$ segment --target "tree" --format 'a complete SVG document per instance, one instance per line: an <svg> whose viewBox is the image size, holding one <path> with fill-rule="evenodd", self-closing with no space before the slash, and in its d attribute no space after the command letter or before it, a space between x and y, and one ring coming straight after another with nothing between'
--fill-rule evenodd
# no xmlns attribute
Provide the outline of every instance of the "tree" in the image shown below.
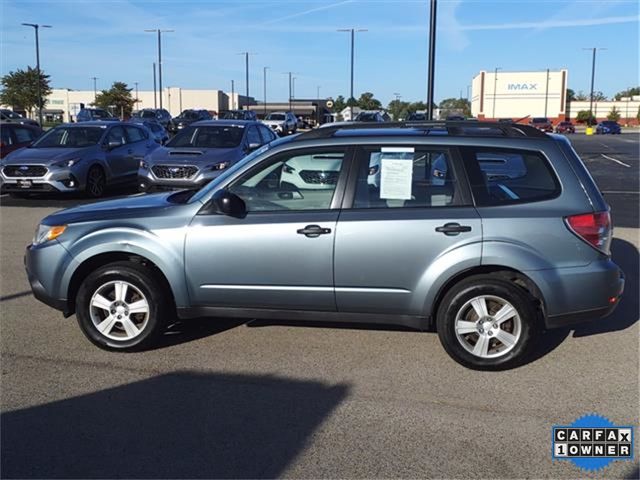
<svg viewBox="0 0 640 480"><path fill-rule="evenodd" d="M409 114L409 103L398 100L392 100L387 107L388 112L392 115L393 120L398 121L402 119L406 120Z"/></svg>
<svg viewBox="0 0 640 480"><path fill-rule="evenodd" d="M615 106L614 106L607 116L607 119L613 121L617 121L620 119L621 115L619 111L617 110Z"/></svg>
<svg viewBox="0 0 640 480"><path fill-rule="evenodd" d="M574 96L574 100L577 101L588 101L589 99L589 95L584 93L583 91L578 91Z"/></svg>
<svg viewBox="0 0 640 480"><path fill-rule="evenodd" d="M374 94L370 92L366 92L361 94L361 95L357 102L357 106L364 110L378 110L382 108L382 105L380 101L374 98Z"/></svg>
<svg viewBox="0 0 640 480"><path fill-rule="evenodd" d="M586 123L587 125L591 125L596 123L596 119L592 115L591 111L583 110L577 113L576 119L578 123Z"/></svg>
<svg viewBox="0 0 640 480"><path fill-rule="evenodd" d="M636 118L640 123L640 108L639 106L638 111L636 117Z"/></svg>
<svg viewBox="0 0 640 480"><path fill-rule="evenodd" d="M332 112L336 113L340 113L346 107L346 103L344 97L340 94L333 102Z"/></svg>
<svg viewBox="0 0 640 480"><path fill-rule="evenodd" d="M351 107L356 107L358 106L358 102L355 98L351 97L347 100L346 105L346 106Z"/></svg>
<svg viewBox="0 0 640 480"><path fill-rule="evenodd" d="M451 115L461 115L467 117L471 117L471 109L470 103L467 99L459 98L448 98L440 101L439 107L441 110L441 116L445 117Z"/></svg>
<svg viewBox="0 0 640 480"><path fill-rule="evenodd" d="M569 88L567 88L566 91L566 100L568 101L572 101L576 100L576 94L574 90Z"/></svg>
<svg viewBox="0 0 640 480"><path fill-rule="evenodd" d="M130 116L136 100L131 95L132 88L128 88L126 83L122 82L114 82L112 86L109 90L103 90L97 94L94 103L95 106L108 110L112 108L114 115L119 115L125 118Z"/></svg>
<svg viewBox="0 0 640 480"><path fill-rule="evenodd" d="M614 96L615 100L619 100L624 97L630 97L640 95L640 85L639 87L635 87L629 88L620 92L619 92Z"/></svg>
<svg viewBox="0 0 640 480"><path fill-rule="evenodd" d="M2 87L0 91L0 104L11 106L15 108L21 108L30 112L38 108L39 105L44 107L46 103L46 98L51 92L49 76L40 71L39 78L37 69L28 67L26 71L19 69L14 72L12 71L0 79ZM40 98L38 98L38 81L40 84Z"/></svg>
<svg viewBox="0 0 640 480"><path fill-rule="evenodd" d="M594 91L593 95L593 99L595 102L602 101L606 101L608 98L600 91Z"/></svg>

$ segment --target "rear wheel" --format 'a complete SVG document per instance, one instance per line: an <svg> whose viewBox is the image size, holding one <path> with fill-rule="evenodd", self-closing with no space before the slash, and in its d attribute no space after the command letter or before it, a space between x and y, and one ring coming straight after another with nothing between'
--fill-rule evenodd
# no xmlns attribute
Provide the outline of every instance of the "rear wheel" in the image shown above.
<svg viewBox="0 0 640 480"><path fill-rule="evenodd" d="M469 278L454 286L444 297L437 312L437 325L439 338L445 349L454 360L467 367L475 369L494 370L510 368L518 365L527 357L535 346L535 342L540 330L537 308L532 297L524 289L511 282L488 274Z"/></svg>
<svg viewBox="0 0 640 480"><path fill-rule="evenodd" d="M90 168L87 177L85 190L88 196L93 198L97 198L101 197L104 193L106 189L106 177L103 169L99 166L95 165Z"/></svg>
<svg viewBox="0 0 640 480"><path fill-rule="evenodd" d="M145 267L132 262L114 262L98 269L90 274L82 283L76 297L76 313L79 325L86 337L94 344L105 349L126 351L143 349L151 345L164 330L168 313L171 309L166 299L167 295L161 285Z"/></svg>

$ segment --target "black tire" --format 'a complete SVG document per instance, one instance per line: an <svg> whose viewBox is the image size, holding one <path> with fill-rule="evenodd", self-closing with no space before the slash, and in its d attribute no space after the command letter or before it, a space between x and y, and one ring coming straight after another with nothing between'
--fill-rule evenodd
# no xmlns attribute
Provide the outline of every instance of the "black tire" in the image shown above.
<svg viewBox="0 0 640 480"><path fill-rule="evenodd" d="M439 338L447 353L457 362L468 368L479 370L503 370L520 365L528 358L535 346L542 327L537 306L532 296L521 287L497 275L478 275L466 279L453 286L445 295L437 310L437 329ZM473 307L468 307L470 300L486 295L490 300L485 302L489 315L485 317L492 327L488 330L482 330L488 345L487 353L495 356L487 358L479 356L466 349L463 342L470 348L475 347L481 334L475 332L461 335L460 340L456 332L456 317L463 312L470 316L469 320L480 328L488 323L481 323ZM513 317L496 328L492 315L499 311L500 303L496 298L505 300L515 309L519 318ZM516 334L517 339L511 348L499 341L497 337L498 330Z"/></svg>
<svg viewBox="0 0 640 480"><path fill-rule="evenodd" d="M87 177L85 187L85 192L89 197L94 198L99 198L105 193L106 189L106 176L104 170L99 165L94 165L88 170Z"/></svg>
<svg viewBox="0 0 640 480"><path fill-rule="evenodd" d="M76 316L81 330L90 341L99 347L107 350L128 351L136 351L143 350L153 345L165 330L168 318L173 310L168 293L149 268L133 262L122 261L112 263L99 268L87 276L81 285L76 297ZM94 322L94 317L102 314L106 316L110 313L95 307L92 318L91 301L93 296L111 282L123 281L133 286L128 288L127 293L132 301L140 300L140 296L136 296L136 288L144 297L148 306L148 315L145 320L139 323L140 332L136 337L121 340L117 338L112 338L100 332ZM119 334L126 336L124 324L114 319L115 325L107 334L115 335ZM110 302L115 299L107 298Z"/></svg>

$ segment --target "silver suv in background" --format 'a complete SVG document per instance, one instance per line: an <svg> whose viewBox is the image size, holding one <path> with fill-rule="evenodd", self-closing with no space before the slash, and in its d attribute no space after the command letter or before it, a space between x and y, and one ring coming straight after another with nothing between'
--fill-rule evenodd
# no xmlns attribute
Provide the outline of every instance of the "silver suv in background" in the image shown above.
<svg viewBox="0 0 640 480"><path fill-rule="evenodd" d="M545 134L529 126L476 122L426 122L422 123L335 125L275 141L253 152L198 191L183 191L109 201L58 212L44 219L26 253L27 272L35 297L69 315L76 313L80 327L89 340L105 349L128 350L150 346L174 320L205 316L399 324L419 329L436 328L443 347L457 362L475 369L503 369L521 364L536 347L541 330L604 317L614 310L624 289L624 274L609 256L612 231L609 208L579 157L564 137ZM372 167L380 170L379 181L371 181Z"/></svg>
<svg viewBox="0 0 640 480"><path fill-rule="evenodd" d="M282 136L294 133L296 133L298 124L298 120L292 112L274 112L267 115L263 122L266 125L275 131L278 135Z"/></svg>
<svg viewBox="0 0 640 480"><path fill-rule="evenodd" d="M91 197L101 197L107 188L113 185L135 185L138 165L145 155L159 146L152 138L150 133L144 126L130 123L93 121L61 125L50 130L29 146L13 152L0 161L0 190L16 194L55 192L84 192Z"/></svg>
<svg viewBox="0 0 640 480"><path fill-rule="evenodd" d="M237 120L211 120L193 123L182 130L163 147L149 153L139 164L138 177L138 187L140 191L166 190L184 188L199 188L236 163L250 152L275 139L276 135L260 122Z"/></svg>

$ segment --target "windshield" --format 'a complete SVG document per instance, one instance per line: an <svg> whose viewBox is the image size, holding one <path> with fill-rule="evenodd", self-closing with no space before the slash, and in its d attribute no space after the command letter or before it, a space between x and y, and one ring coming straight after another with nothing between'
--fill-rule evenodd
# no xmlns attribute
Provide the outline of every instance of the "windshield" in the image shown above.
<svg viewBox="0 0 640 480"><path fill-rule="evenodd" d="M199 118L199 114L195 111L191 110L185 110L180 114L178 118L189 119L197 119Z"/></svg>
<svg viewBox="0 0 640 480"><path fill-rule="evenodd" d="M2 110L2 114L7 118L12 119L21 119L22 117L18 114L12 111L8 110Z"/></svg>
<svg viewBox="0 0 640 480"><path fill-rule="evenodd" d="M359 114L358 114L355 120L358 121L376 121L377 117L376 113L361 113Z"/></svg>
<svg viewBox="0 0 640 480"><path fill-rule="evenodd" d="M547 118L533 118L532 121L534 123L547 123L549 122Z"/></svg>
<svg viewBox="0 0 640 480"><path fill-rule="evenodd" d="M284 114L272 113L273 114L269 114L266 118L266 120L285 120L285 116Z"/></svg>
<svg viewBox="0 0 640 480"><path fill-rule="evenodd" d="M244 119L244 115L243 112L233 111L224 111L226 112L222 112L219 116L220 119L226 119L239 120Z"/></svg>
<svg viewBox="0 0 640 480"><path fill-rule="evenodd" d="M227 178L235 176L235 173L257 157L283 143L287 143L296 137L290 136L292 137L284 137L273 141L252 152L230 168L223 171L223 173L210 182L196 193L191 199L189 203L192 203L196 201L202 201L203 198L207 197L209 193L215 190L221 182L225 181Z"/></svg>
<svg viewBox="0 0 640 480"><path fill-rule="evenodd" d="M182 131L173 138L166 146L171 147L221 148L233 148L239 145L243 134L244 128L239 126L228 126L206 126L190 127Z"/></svg>
<svg viewBox="0 0 640 480"><path fill-rule="evenodd" d="M150 110L145 110L134 113L134 116L140 118L151 118L155 119L156 118L156 114L154 111Z"/></svg>
<svg viewBox="0 0 640 480"><path fill-rule="evenodd" d="M95 145L99 142L106 129L99 127L58 127L48 132L33 144L31 148L80 148Z"/></svg>
<svg viewBox="0 0 640 480"><path fill-rule="evenodd" d="M108 112L104 110L93 110L92 113L93 118L112 118L113 116Z"/></svg>

